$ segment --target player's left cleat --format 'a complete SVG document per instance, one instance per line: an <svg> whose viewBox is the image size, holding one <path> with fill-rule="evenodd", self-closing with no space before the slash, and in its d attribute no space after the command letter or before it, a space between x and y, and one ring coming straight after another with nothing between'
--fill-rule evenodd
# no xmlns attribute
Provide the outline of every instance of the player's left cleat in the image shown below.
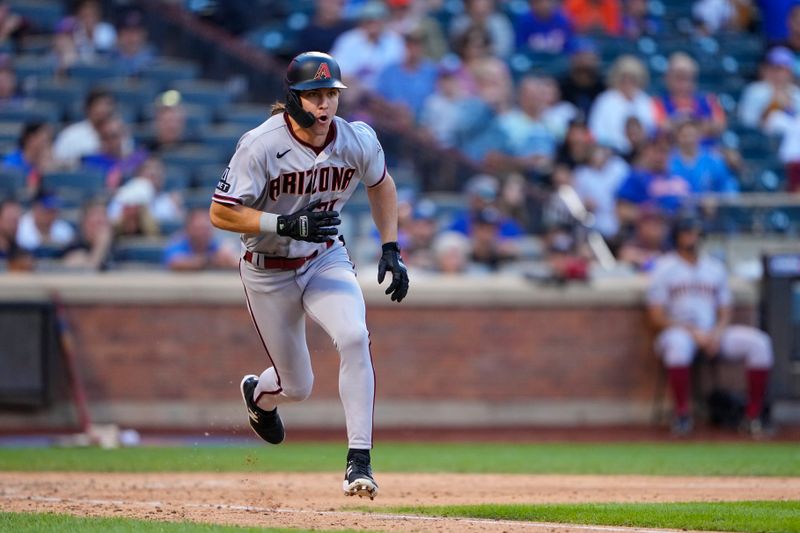
<svg viewBox="0 0 800 533"><path fill-rule="evenodd" d="M253 397L253 393L258 383L258 377L254 375L245 375L240 386L243 399L247 408L249 422L251 427L256 434L265 441L271 444L279 444L284 440L285 436L284 427L280 417L277 412L277 408L267 411L258 407Z"/></svg>
<svg viewBox="0 0 800 533"><path fill-rule="evenodd" d="M740 433L749 437L755 440L765 440L774 436L774 428L769 424L764 424L760 418L751 419L747 418L742 421L739 427Z"/></svg>
<svg viewBox="0 0 800 533"><path fill-rule="evenodd" d="M347 465L343 485L344 495L351 496L368 497L373 500L378 492L378 486L373 477L370 461L370 454L369 450L351 450L348 452Z"/></svg>

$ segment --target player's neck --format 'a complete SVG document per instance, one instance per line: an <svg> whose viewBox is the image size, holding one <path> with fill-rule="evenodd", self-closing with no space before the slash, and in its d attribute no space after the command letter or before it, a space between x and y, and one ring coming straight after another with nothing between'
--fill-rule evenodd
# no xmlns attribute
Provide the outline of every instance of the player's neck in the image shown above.
<svg viewBox="0 0 800 533"><path fill-rule="evenodd" d="M330 131L330 126L331 122L328 122L327 126L324 130L320 129L315 125L310 128L302 128L290 115L288 118L293 132L296 137L305 143L317 148L322 148L327 142Z"/></svg>
<svg viewBox="0 0 800 533"><path fill-rule="evenodd" d="M697 252L692 250L678 249L677 252L680 257L685 261L691 264L695 264L698 260L698 256Z"/></svg>

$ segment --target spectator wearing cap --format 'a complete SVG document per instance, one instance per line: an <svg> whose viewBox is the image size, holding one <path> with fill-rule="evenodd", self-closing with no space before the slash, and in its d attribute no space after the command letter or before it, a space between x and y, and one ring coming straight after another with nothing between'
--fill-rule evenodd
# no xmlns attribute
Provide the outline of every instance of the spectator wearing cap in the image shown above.
<svg viewBox="0 0 800 533"><path fill-rule="evenodd" d="M111 258L110 254L113 242L113 229L106 212L104 203L97 201L89 203L83 207L78 232L74 240L64 250L62 260L64 266L71 269L90 270L96 271L101 270L106 270L109 266Z"/></svg>
<svg viewBox="0 0 800 533"><path fill-rule="evenodd" d="M186 126L186 110L181 101L181 96L179 92L174 90L169 90L160 95L157 99L155 106L155 114L152 125L152 137L146 146L149 152L159 154L182 147L190 141Z"/></svg>
<svg viewBox="0 0 800 533"><path fill-rule="evenodd" d="M467 210L457 215L448 230L456 231L468 236L472 234L472 223L481 211L487 208L496 209L496 204L499 192L499 182L494 176L483 174L471 177L465 188L468 206ZM511 218L500 213L500 217L497 222L498 228L498 239L515 239L523 234L523 230L517 222Z"/></svg>
<svg viewBox="0 0 800 533"><path fill-rule="evenodd" d="M739 192L739 186L735 177L727 167L721 157L702 145L701 129L698 123L692 120L684 120L676 125L674 132L676 144L669 161L669 169L672 174L683 177L690 183L694 195L702 195L711 193L724 194L731 194Z"/></svg>
<svg viewBox="0 0 800 533"><path fill-rule="evenodd" d="M387 66L380 74L377 79L376 88L377 93L392 104L392 113L398 115L393 122L412 124L419 119L425 99L435 90L438 73L437 66L424 55L421 28L411 28L404 36L406 50L403 61Z"/></svg>
<svg viewBox="0 0 800 533"><path fill-rule="evenodd" d="M238 266L239 258L233 250L225 246L213 236L213 229L206 209L195 209L188 214L184 231L173 239L168 245L164 253L164 264L172 271L196 271L214 269L232 269Z"/></svg>
<svg viewBox="0 0 800 533"><path fill-rule="evenodd" d="M471 272L469 260L470 256L470 243L468 238L461 233L453 231L446 231L437 235L434 240L432 246L432 250L434 258L434 266L430 269L444 275L459 275Z"/></svg>
<svg viewBox="0 0 800 533"><path fill-rule="evenodd" d="M450 148L456 144L456 137L462 112L462 105L467 96L458 77L460 65L457 61L453 62L446 59L440 62L437 72L437 78L435 90L425 99L420 115L420 123L441 147Z"/></svg>
<svg viewBox="0 0 800 533"><path fill-rule="evenodd" d="M608 77L609 88L594 101L589 117L589 126L596 140L605 145L610 146L622 154L629 150L629 142L625 135L625 122L630 117L637 117L647 132L653 131L655 126L655 118L651 99L643 89L649 84L648 72L640 60L633 56L625 55L618 58L611 67Z"/></svg>
<svg viewBox="0 0 800 533"><path fill-rule="evenodd" d="M457 40L460 35L470 27L480 27L489 35L489 47L493 55L500 58L507 58L514 52L514 28L505 14L497 10L495 0L465 0L464 5L464 12L453 18L450 24L449 33L452 41Z"/></svg>
<svg viewBox="0 0 800 533"><path fill-rule="evenodd" d="M54 159L66 164L76 164L82 157L100 152L101 147L99 131L100 126L116 113L116 102L112 94L104 89L97 88L90 91L87 95L84 102L84 110L85 118L64 128L57 136L53 148Z"/></svg>
<svg viewBox="0 0 800 533"><path fill-rule="evenodd" d="M645 35L654 36L660 34L663 28L660 20L651 14L648 5L648 0L625 0L623 4L622 29L622 34L630 39L637 39Z"/></svg>
<svg viewBox="0 0 800 533"><path fill-rule="evenodd" d="M594 32L600 32L610 35L617 36L621 34L622 28L622 9L619 0L564 0L564 10L572 22L577 32L581 33Z"/></svg>
<svg viewBox="0 0 800 533"><path fill-rule="evenodd" d="M664 129L671 129L675 121L690 119L697 122L701 128L703 138L710 141L717 138L725 130L727 123L725 113L714 95L698 91L697 86L698 65L694 59L684 52L677 52L671 55L665 76L666 92L654 98L655 115L657 127Z"/></svg>
<svg viewBox="0 0 800 533"><path fill-rule="evenodd" d="M42 175L55 167L52 156L52 127L48 124L41 122L31 122L24 125L18 141L18 148L4 157L1 165L6 168L16 170L24 175L27 188L33 191L39 186Z"/></svg>
<svg viewBox="0 0 800 533"><path fill-rule="evenodd" d="M575 47L570 55L569 68L559 83L561 96L564 100L573 104L583 116L588 116L595 99L606 89L600 71L600 60L597 53L596 47L592 41L586 38L578 38L575 42Z"/></svg>
<svg viewBox="0 0 800 533"><path fill-rule="evenodd" d="M107 188L114 191L126 179L132 177L135 171L147 157L147 151L141 148L125 154L125 140L128 136L126 125L120 117L115 115L101 124L99 129L100 139L100 149L97 153L84 156L81 160L83 166L90 169L96 169L104 174Z"/></svg>
<svg viewBox="0 0 800 533"><path fill-rule="evenodd" d="M5 262L6 268L10 271L28 271L33 269L33 256L18 244L17 235L19 224L23 211L21 204L17 201L12 199L8 199L0 201L0 261Z"/></svg>
<svg viewBox="0 0 800 533"><path fill-rule="evenodd" d="M621 244L617 256L618 260L629 265L639 272L647 272L651 270L658 258L669 250L668 239L668 226L666 218L657 208L645 207L640 212L636 221L633 235L627 239Z"/></svg>
<svg viewBox="0 0 800 533"><path fill-rule="evenodd" d="M683 177L671 173L668 165L671 151L671 143L668 135L659 132L643 149L639 164L633 168L617 192L617 214L622 227L630 227L637 221L641 207L656 207L668 215L675 214L688 203L692 193L691 184Z"/></svg>
<svg viewBox="0 0 800 533"><path fill-rule="evenodd" d="M129 76L136 76L145 68L149 66L155 61L156 55L154 47L148 40L148 33L145 26L142 13L138 11L130 11L124 17L118 28L118 38L115 46L111 53L112 60L121 67L124 73Z"/></svg>
<svg viewBox="0 0 800 533"><path fill-rule="evenodd" d="M310 50L326 52L330 51L336 39L342 34L352 29L353 24L344 17L344 10L345 0L315 0L313 15L309 24L303 32L301 47L293 51L292 56Z"/></svg>
<svg viewBox="0 0 800 533"><path fill-rule="evenodd" d="M594 226L606 239L610 240L618 233L619 227L616 211L616 192L627 177L630 171L628 164L610 149L599 145L594 145L588 160L586 164L580 165L574 170L573 179L575 189L588 210L595 214Z"/></svg>
<svg viewBox="0 0 800 533"><path fill-rule="evenodd" d="M75 24L73 34L79 57L84 62L90 63L94 61L101 55L110 53L116 42L117 36L113 25L102 20L102 8L99 0L79 0L76 5L74 13Z"/></svg>
<svg viewBox="0 0 800 533"><path fill-rule="evenodd" d="M161 158L151 154L144 161L136 172L135 177L127 181L117 190L108 207L108 213L110 218L115 221L120 219L126 199L135 198L143 198L142 202L146 205L149 212L153 219L161 225L172 225L183 221L185 217L184 199L179 191L164 191L164 185L166 170Z"/></svg>
<svg viewBox="0 0 800 533"><path fill-rule="evenodd" d="M441 23L430 14L431 8L423 2L412 0L385 0L389 11L389 17L386 26L388 30L393 31L399 35L403 35L413 30L418 32L425 57L434 60L440 59L449 51Z"/></svg>
<svg viewBox="0 0 800 533"><path fill-rule="evenodd" d="M772 112L779 111L791 116L800 111L800 89L795 82L793 74L794 58L791 51L783 47L775 47L768 52L766 59L760 70L761 79L746 86L740 99L738 111L740 123L752 128L763 128Z"/></svg>
<svg viewBox="0 0 800 533"><path fill-rule="evenodd" d="M569 53L573 47L574 31L572 23L563 11L556 0L529 0L529 10L520 15L515 22L515 40L516 50L520 52L530 52L540 54L556 54Z"/></svg>
<svg viewBox="0 0 800 533"><path fill-rule="evenodd" d="M410 266L427 270L434 270L436 262L433 248L434 240L438 232L437 209L435 203L427 199L422 199L415 203L410 221L407 225L406 234L406 241L403 248L404 261Z"/></svg>
<svg viewBox="0 0 800 533"><path fill-rule="evenodd" d="M75 238L75 231L72 225L60 217L61 202L53 193L42 191L34 199L31 207L20 219L17 234L17 241L21 247L34 253L43 248L62 250Z"/></svg>
<svg viewBox="0 0 800 533"><path fill-rule="evenodd" d="M362 89L371 90L375 88L379 73L388 65L400 63L404 58L405 45L401 36L386 28L386 19L389 13L384 3L378 0L371 0L360 9L358 26L340 35L333 44L331 55L337 58L346 84L353 89ZM355 97L358 91L350 91L350 97Z"/></svg>
<svg viewBox="0 0 800 533"><path fill-rule="evenodd" d="M519 257L519 249L516 237L506 238L501 238L501 228L504 218L500 211L492 207L487 207L474 213L469 236L471 249L470 259L472 263L479 265L491 272L498 271L504 263L511 261Z"/></svg>

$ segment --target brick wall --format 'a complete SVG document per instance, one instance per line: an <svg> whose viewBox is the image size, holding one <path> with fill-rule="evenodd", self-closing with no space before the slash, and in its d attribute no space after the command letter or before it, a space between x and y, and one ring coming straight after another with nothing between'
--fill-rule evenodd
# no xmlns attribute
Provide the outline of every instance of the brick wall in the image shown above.
<svg viewBox="0 0 800 533"><path fill-rule="evenodd" d="M651 397L657 374L657 361L652 357L643 309L638 306L527 308L376 307L367 311L380 400L477 400L502 402L535 398L645 400ZM176 400L238 401L238 382L245 372L259 373L266 365L265 355L243 304L127 305L69 305L67 312L77 338L82 373L92 402ZM337 399L338 358L329 339L315 324L309 323L309 339L316 379L312 400ZM752 308L740 308L740 318L751 319Z"/></svg>

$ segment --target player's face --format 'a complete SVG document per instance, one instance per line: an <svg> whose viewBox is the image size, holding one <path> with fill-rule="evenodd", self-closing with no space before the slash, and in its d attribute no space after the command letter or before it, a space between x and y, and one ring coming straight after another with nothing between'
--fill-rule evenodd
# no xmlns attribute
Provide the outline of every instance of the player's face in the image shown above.
<svg viewBox="0 0 800 533"><path fill-rule="evenodd" d="M340 92L337 88L325 88L306 91L300 93L301 102L304 110L313 114L316 120L314 124L309 128L314 135L323 135L327 134L331 123L338 109L339 96Z"/></svg>

